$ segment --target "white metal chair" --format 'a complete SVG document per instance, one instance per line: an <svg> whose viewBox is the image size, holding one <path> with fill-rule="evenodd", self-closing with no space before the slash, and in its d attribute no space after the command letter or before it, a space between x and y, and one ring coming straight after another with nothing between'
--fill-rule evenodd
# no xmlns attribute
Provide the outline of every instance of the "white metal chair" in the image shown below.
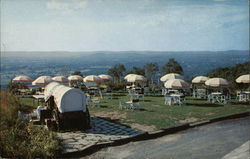
<svg viewBox="0 0 250 159"><path fill-rule="evenodd" d="M119 108L122 109L133 109L131 110L139 109L140 104L138 99L133 99L133 100L125 102L124 100L120 100L119 103Z"/></svg>
<svg viewBox="0 0 250 159"><path fill-rule="evenodd" d="M123 100L119 100L119 108L122 109L128 109L128 104Z"/></svg>
<svg viewBox="0 0 250 159"><path fill-rule="evenodd" d="M92 106L95 107L100 107L100 99L98 98L92 98L91 101Z"/></svg>
<svg viewBox="0 0 250 159"><path fill-rule="evenodd" d="M173 104L173 100L171 96L167 95L164 96L165 102L165 104L170 106L171 105Z"/></svg>

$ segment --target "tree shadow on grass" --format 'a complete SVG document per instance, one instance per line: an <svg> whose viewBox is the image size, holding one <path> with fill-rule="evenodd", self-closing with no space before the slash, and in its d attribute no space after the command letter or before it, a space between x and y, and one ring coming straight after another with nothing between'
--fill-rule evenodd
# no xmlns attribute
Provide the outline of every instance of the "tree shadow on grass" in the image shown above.
<svg viewBox="0 0 250 159"><path fill-rule="evenodd" d="M101 108L108 108L108 106L104 105L100 105Z"/></svg>
<svg viewBox="0 0 250 159"><path fill-rule="evenodd" d="M113 97L123 97L128 95L122 94L117 95L119 94L117 94L113 94Z"/></svg>
<svg viewBox="0 0 250 159"><path fill-rule="evenodd" d="M151 102L153 100L144 100L144 102Z"/></svg>
<svg viewBox="0 0 250 159"><path fill-rule="evenodd" d="M190 106L201 107L222 107L225 106L221 104L207 103L202 103L196 104L190 103L186 103L186 106Z"/></svg>
<svg viewBox="0 0 250 159"><path fill-rule="evenodd" d="M250 102L231 102L232 105L245 105L250 106Z"/></svg>
<svg viewBox="0 0 250 159"><path fill-rule="evenodd" d="M151 112L155 112L152 110L148 110L144 108L140 108L137 110L142 111Z"/></svg>

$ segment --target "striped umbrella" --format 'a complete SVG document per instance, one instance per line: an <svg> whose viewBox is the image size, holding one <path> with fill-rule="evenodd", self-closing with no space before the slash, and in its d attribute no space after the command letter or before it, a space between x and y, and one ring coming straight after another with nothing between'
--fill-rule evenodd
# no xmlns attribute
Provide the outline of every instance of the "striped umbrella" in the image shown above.
<svg viewBox="0 0 250 159"><path fill-rule="evenodd" d="M41 76L39 77L31 83L33 84L31 85L46 85L51 82L53 81L51 76Z"/></svg>
<svg viewBox="0 0 250 159"><path fill-rule="evenodd" d="M162 82L166 82L167 80L174 79L184 79L183 76L179 75L181 74L174 73L170 73L168 74L167 74L161 77L160 79Z"/></svg>
<svg viewBox="0 0 250 159"><path fill-rule="evenodd" d="M205 82L205 85L213 87L225 87L229 86L229 82L225 79L221 78L212 78L208 80Z"/></svg>

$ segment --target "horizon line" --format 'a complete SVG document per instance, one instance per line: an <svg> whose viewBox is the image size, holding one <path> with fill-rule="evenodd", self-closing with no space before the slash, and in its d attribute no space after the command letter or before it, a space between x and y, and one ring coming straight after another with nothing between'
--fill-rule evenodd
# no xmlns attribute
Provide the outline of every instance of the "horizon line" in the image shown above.
<svg viewBox="0 0 250 159"><path fill-rule="evenodd" d="M121 50L123 51L115 50L106 50L90 51L70 51L62 50L46 51L3 51L1 50L0 52L28 52L26 53L33 52L75 52L73 53L78 52L218 52L235 51L250 51L250 49L233 49L229 50L217 50L213 51L209 50L195 50L179 51L163 50Z"/></svg>

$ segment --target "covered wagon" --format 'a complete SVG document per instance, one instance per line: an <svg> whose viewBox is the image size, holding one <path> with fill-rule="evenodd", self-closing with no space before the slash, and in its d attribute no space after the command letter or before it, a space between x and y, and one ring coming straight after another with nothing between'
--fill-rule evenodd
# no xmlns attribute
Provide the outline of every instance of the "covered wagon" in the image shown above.
<svg viewBox="0 0 250 159"><path fill-rule="evenodd" d="M40 119L44 121L48 127L48 128L65 129L77 128L78 129L86 129L90 128L90 117L88 109L86 105L85 94L79 89L72 88L58 83L56 82L52 82L45 87L44 96L45 102L47 103L46 110L42 111Z"/></svg>

